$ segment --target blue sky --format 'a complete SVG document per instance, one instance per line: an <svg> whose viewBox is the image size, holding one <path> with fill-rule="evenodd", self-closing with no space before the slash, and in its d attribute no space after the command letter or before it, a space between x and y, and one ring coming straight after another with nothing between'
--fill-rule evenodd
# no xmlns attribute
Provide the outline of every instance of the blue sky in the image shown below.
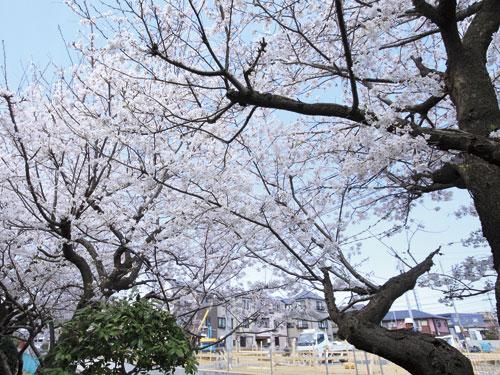
<svg viewBox="0 0 500 375"><path fill-rule="evenodd" d="M0 40L4 41L5 45L7 60L8 77L11 90L15 90L25 68L33 61L41 70L50 64L62 65L64 66L69 64L65 46L58 29L59 25L67 41L71 41L76 39L79 26L79 20L61 0L0 0Z"/></svg>
<svg viewBox="0 0 500 375"><path fill-rule="evenodd" d="M70 62L59 30L59 26L67 43L78 39L79 20L64 4L62 0L0 0L0 40L4 41L6 49L8 78L11 90L15 91L25 69L33 62L43 71L47 66L49 73L56 66L68 67ZM418 234L412 244L413 251L421 260L430 251L443 244L457 240L460 236L464 236L478 226L478 220L471 218L456 221L452 213L459 205L464 204L470 199L464 191L456 193L452 203L444 204L444 208L438 212L434 211L434 204L426 200L423 205L417 209L414 215L415 219L426 223L429 232ZM394 274L396 266L395 260L387 257L383 245L373 242L374 252L380 252L380 256L373 255L369 263L377 278L381 282ZM446 269L467 255L488 254L488 250L466 249L459 245L443 247L444 255L440 259ZM451 308L438 303L439 294L420 288L417 292L423 310L434 313L451 312ZM484 310L490 310L490 303L485 295L457 303L460 312L469 312ZM406 309L406 304L403 298L394 304L394 309ZM411 295L412 307L416 308L412 293ZM392 242L394 247L407 245ZM3 86L3 76L0 80Z"/></svg>

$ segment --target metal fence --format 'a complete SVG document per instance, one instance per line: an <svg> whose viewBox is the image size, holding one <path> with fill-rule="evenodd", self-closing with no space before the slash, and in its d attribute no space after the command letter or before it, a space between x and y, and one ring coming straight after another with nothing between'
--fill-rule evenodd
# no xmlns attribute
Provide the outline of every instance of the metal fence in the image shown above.
<svg viewBox="0 0 500 375"><path fill-rule="evenodd" d="M320 355L316 353L286 353L267 351L249 351L210 353L199 353L198 357L200 374L207 373L214 374L221 373L247 375L301 375L305 374L316 375L405 375L409 373L404 369L376 355L358 350L353 350L341 353L337 352ZM471 361L476 375L500 375L500 352L494 353L464 353Z"/></svg>

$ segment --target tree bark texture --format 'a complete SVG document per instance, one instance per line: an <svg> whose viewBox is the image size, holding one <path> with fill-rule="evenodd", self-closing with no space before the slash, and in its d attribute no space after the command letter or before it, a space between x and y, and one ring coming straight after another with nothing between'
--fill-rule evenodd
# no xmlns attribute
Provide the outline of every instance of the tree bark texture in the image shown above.
<svg viewBox="0 0 500 375"><path fill-rule="evenodd" d="M495 286L497 317L500 312L500 167L488 163L478 158L469 156L459 169L466 186L471 195L480 220L483 234L490 246L493 258L493 266L497 275Z"/></svg>
<svg viewBox="0 0 500 375"><path fill-rule="evenodd" d="M336 305L333 286L327 268L323 269L323 282L325 298L330 317L338 326L338 335L359 349L378 355L395 363L415 375L473 375L473 370L470 360L457 350L444 341L425 334L408 330L388 330L379 324L392 305L394 301L408 291L414 288L418 278L433 266L433 257L439 253L439 249L431 253L428 257L411 269L390 279L374 291L368 303L361 310L342 312Z"/></svg>
<svg viewBox="0 0 500 375"><path fill-rule="evenodd" d="M453 6L448 10L441 8L441 15L445 21L439 25L448 56L446 83L449 90L450 97L456 108L458 125L459 129L479 138L486 137L492 132L500 129L500 110L495 88L486 66L487 61L486 54L491 43L493 34L497 32L500 24L500 0L483 0L479 11L461 39L456 26L456 2L452 1ZM481 159L469 153L463 153L464 162L457 167L466 186L471 195L481 223L483 234L490 246L497 275L495 290L498 317L500 314L500 167L489 160Z"/></svg>
<svg viewBox="0 0 500 375"><path fill-rule="evenodd" d="M408 330L388 330L377 324L361 320L354 316L346 316L340 321L338 334L341 338L345 339L357 348L383 357L397 364L414 375L473 375L473 370L471 363L464 355L441 339L437 339L432 336Z"/></svg>

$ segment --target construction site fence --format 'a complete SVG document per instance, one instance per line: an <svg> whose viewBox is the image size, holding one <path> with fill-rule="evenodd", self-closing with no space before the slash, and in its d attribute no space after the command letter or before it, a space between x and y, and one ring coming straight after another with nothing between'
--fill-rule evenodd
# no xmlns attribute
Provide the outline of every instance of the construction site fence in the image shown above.
<svg viewBox="0 0 500 375"><path fill-rule="evenodd" d="M289 353L269 350L265 351L252 350L244 351L227 351L201 353L197 354L199 365L199 374L215 374L222 373L244 375L334 375L405 375L409 373L400 367L389 361L376 355L355 349L349 351L320 353L308 352L297 352ZM500 375L500 352L486 353L464 353L471 361L475 375Z"/></svg>

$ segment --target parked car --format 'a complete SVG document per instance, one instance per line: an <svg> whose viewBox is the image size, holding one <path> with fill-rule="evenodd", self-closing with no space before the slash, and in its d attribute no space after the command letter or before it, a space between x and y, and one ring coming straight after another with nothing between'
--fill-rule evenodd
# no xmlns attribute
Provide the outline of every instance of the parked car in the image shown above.
<svg viewBox="0 0 500 375"><path fill-rule="evenodd" d="M474 345L469 348L469 352L474 353L482 352L481 351L481 350L478 346Z"/></svg>

